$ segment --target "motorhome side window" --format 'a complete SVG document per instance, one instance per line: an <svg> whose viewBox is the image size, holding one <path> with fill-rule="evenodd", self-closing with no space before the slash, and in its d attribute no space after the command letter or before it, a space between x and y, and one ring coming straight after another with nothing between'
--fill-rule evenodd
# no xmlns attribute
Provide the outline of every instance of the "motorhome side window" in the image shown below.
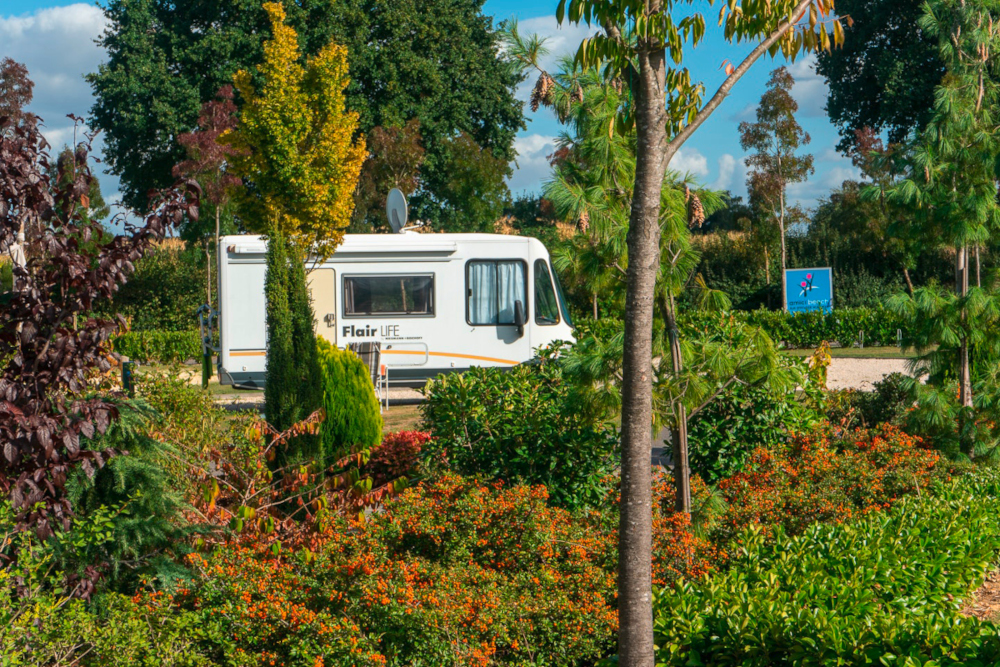
<svg viewBox="0 0 1000 667"><path fill-rule="evenodd" d="M539 258L534 264L535 323L542 325L553 325L559 323L559 308L547 262Z"/></svg>
<svg viewBox="0 0 1000 667"><path fill-rule="evenodd" d="M434 275L378 275L376 276L344 276L344 316L434 316Z"/></svg>
<svg viewBox="0 0 1000 667"><path fill-rule="evenodd" d="M524 262L519 260L473 260L467 264L467 310L469 323L473 325L510 325L515 323L515 302L520 301L523 308L527 309L527 291L526 266Z"/></svg>

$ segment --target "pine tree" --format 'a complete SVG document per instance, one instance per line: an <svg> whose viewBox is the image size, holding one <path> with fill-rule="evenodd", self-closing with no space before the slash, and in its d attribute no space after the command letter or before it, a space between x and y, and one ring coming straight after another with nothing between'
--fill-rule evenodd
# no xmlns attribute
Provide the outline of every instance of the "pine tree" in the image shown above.
<svg viewBox="0 0 1000 667"><path fill-rule="evenodd" d="M939 51L948 71L936 91L933 118L911 147L906 177L887 190L890 201L910 208L924 243L952 248L955 256L955 291L950 294L935 286L915 290L914 295L898 295L889 306L910 319L911 344L922 353L922 370L927 374L928 386L914 384L919 416L936 429L940 447L950 441L967 456L996 452L997 433L988 433L995 417L976 412L999 405L995 399L1000 341L993 333L1000 317L1000 306L996 292L981 284L977 249L987 244L1000 225L1000 207L996 197L997 167L996 157L1000 152L997 106L1000 101L1000 88L991 75L995 55L1000 49L1000 17L993 3L982 0L935 0L927 4L919 24L922 30L939 41ZM883 193L874 187L866 196L878 197ZM982 362L978 373L975 364L977 355ZM974 403L974 389L979 395Z"/></svg>

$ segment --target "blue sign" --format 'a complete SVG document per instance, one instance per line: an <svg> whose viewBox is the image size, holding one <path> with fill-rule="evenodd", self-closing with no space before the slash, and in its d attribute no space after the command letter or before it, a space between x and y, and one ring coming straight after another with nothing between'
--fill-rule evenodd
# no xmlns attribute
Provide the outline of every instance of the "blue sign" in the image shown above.
<svg viewBox="0 0 1000 667"><path fill-rule="evenodd" d="M832 268L812 268L810 269L790 269L785 271L787 310L793 313L820 310L830 314L833 307Z"/></svg>

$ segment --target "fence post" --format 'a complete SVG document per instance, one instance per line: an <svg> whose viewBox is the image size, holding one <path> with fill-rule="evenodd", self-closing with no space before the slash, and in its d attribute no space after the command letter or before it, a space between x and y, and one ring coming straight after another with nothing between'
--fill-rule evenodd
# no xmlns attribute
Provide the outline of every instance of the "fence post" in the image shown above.
<svg viewBox="0 0 1000 667"><path fill-rule="evenodd" d="M128 357L121 357L122 373L122 385L123 389L131 399L134 397L134 385L133 376L134 362L130 361Z"/></svg>

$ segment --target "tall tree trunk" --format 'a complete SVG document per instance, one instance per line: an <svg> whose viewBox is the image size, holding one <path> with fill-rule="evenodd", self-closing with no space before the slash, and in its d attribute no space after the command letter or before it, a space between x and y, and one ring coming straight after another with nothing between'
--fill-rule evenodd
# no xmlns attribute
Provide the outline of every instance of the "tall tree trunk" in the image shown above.
<svg viewBox="0 0 1000 667"><path fill-rule="evenodd" d="M683 402L679 402L676 415L676 423L671 426L670 432L672 451L674 484L675 488L675 508L676 512L691 513L691 482L686 408ZM679 332L676 320L676 310L673 297L664 295L662 301L665 323L669 336L672 373L676 376L683 371L683 363L679 339Z"/></svg>
<svg viewBox="0 0 1000 667"><path fill-rule="evenodd" d="M771 282L770 270L769 257L769 250L765 245L764 252L765 276L766 284L769 286Z"/></svg>
<svg viewBox="0 0 1000 667"><path fill-rule="evenodd" d="M636 111L637 147L635 182L627 237L628 261L623 361L621 483L618 590L619 630L619 664L623 667L652 667L654 663L651 559L652 549L651 475L652 419L652 331L656 280L660 259L659 246L660 236L659 219L661 190L667 164L672 156L667 150L665 95L665 52L660 51L638 53L638 73L632 85Z"/></svg>
<svg viewBox="0 0 1000 667"><path fill-rule="evenodd" d="M974 454L972 441L965 436L967 413L972 409L972 393L968 338L963 331L959 351L959 396L961 408L959 423L960 440L961 450L971 458ZM956 249L956 293L961 298L965 297L969 289L969 247L964 245ZM961 316L964 328L966 316L964 310Z"/></svg>
<svg viewBox="0 0 1000 667"><path fill-rule="evenodd" d="M976 286L980 288L982 287L981 282L981 266L980 247L978 244L975 249L976 269Z"/></svg>
<svg viewBox="0 0 1000 667"><path fill-rule="evenodd" d="M212 304L212 297L211 284L212 280L211 261L210 243L207 238L204 243L204 248L206 255L206 273L207 277L206 282L206 302L211 308Z"/></svg>
<svg viewBox="0 0 1000 667"><path fill-rule="evenodd" d="M595 290L592 294L593 320L598 321L598 298L597 293Z"/></svg>
<svg viewBox="0 0 1000 667"><path fill-rule="evenodd" d="M782 191L780 202L781 207L779 215L779 231L781 239L781 275L782 309L788 313L787 301L786 255L785 228L785 205L784 194Z"/></svg>
<svg viewBox="0 0 1000 667"><path fill-rule="evenodd" d="M902 270L907 287L909 295L912 297L914 293L914 289L910 274L909 273L908 268L904 266Z"/></svg>
<svg viewBox="0 0 1000 667"><path fill-rule="evenodd" d="M216 204L215 209L215 249L218 254L219 243L220 239L220 214L221 204ZM212 304L211 299L210 297L209 303L210 307Z"/></svg>

